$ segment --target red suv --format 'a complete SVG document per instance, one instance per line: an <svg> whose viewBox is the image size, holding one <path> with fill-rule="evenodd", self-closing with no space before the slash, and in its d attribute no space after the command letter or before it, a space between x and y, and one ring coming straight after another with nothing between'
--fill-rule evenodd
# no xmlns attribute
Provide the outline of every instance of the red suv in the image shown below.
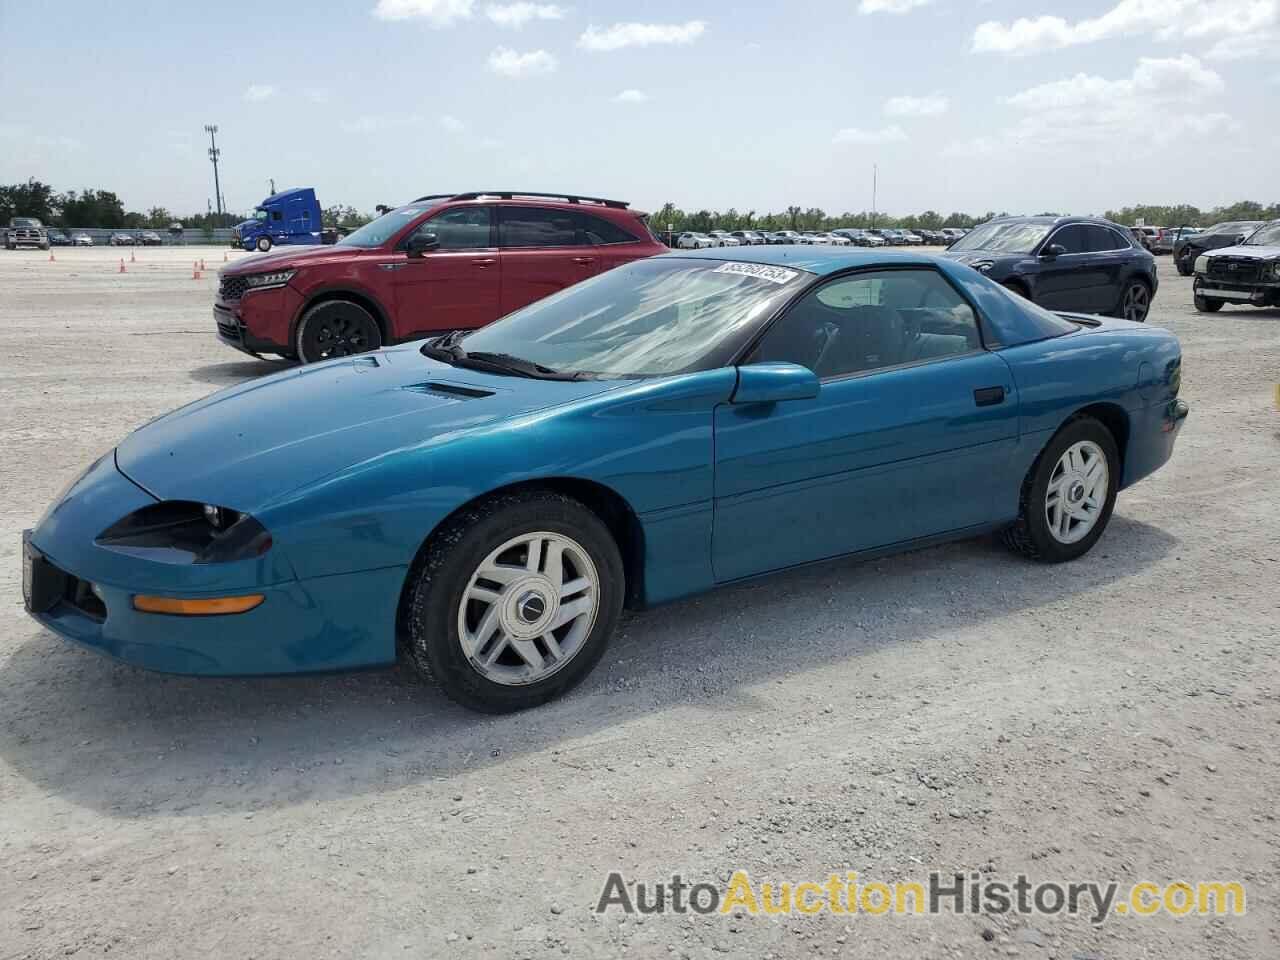
<svg viewBox="0 0 1280 960"><path fill-rule="evenodd" d="M371 350L386 344L421 338L440 332L479 327L543 297L623 263L667 251L648 229L645 214L630 210L625 202L583 197L498 191L426 196L382 216L334 244L249 257L222 270L213 313L221 340L250 354L275 353L309 362Z"/></svg>

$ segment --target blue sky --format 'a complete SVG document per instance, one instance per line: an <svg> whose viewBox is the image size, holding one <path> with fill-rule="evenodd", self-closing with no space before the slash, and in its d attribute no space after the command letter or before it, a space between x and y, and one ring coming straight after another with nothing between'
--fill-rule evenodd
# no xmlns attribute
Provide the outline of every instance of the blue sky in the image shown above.
<svg viewBox="0 0 1280 960"><path fill-rule="evenodd" d="M162 205L179 214L202 209L213 194L203 124L219 124L224 194L231 209L245 211L276 185L315 185L324 204L347 202L362 209L453 189L565 190L618 197L650 210L669 200L686 207L776 210L792 204L835 212L870 208L872 164L879 165L879 209L906 214L926 209L1094 212L1131 202L1217 204L1243 199L1276 201L1277 101L1280 97L1280 0L797 0L767 3L694 0L568 0L560 4L475 0L351 0L347 2L100 2L0 0L7 82L0 114L0 183L36 176L60 188L114 188L131 209Z"/></svg>

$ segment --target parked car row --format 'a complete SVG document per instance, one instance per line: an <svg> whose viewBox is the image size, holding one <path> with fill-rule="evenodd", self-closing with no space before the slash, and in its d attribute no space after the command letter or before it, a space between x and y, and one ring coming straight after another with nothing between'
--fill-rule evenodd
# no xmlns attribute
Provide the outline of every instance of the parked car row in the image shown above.
<svg viewBox="0 0 1280 960"><path fill-rule="evenodd" d="M46 227L36 218L14 217L4 232L4 247L11 250L23 247L32 247L45 250L55 246L94 246L94 241L90 235L82 231L72 233L58 228ZM117 231L111 234L107 242L111 246L157 246L162 244L162 238L157 232L148 231Z"/></svg>
<svg viewBox="0 0 1280 960"><path fill-rule="evenodd" d="M852 245L869 247L892 246L949 246L969 231L961 228L946 228L939 230L911 230L892 228L838 228L830 231L808 230L804 231L788 230L771 231L751 230L734 230L686 231L677 235L673 245L679 249L699 249L732 246L805 244Z"/></svg>

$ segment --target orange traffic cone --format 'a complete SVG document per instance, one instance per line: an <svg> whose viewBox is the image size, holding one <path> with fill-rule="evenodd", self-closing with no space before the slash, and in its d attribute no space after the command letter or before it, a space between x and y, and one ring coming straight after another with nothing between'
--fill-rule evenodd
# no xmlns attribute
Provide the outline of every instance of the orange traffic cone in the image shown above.
<svg viewBox="0 0 1280 960"><path fill-rule="evenodd" d="M136 262L136 258L133 252L131 250L130 261L131 263Z"/></svg>
<svg viewBox="0 0 1280 960"><path fill-rule="evenodd" d="M51 250L49 257L49 262L55 262L56 259L54 254Z"/></svg>
<svg viewBox="0 0 1280 960"><path fill-rule="evenodd" d="M223 262L228 262L228 255L225 251L224 253Z"/></svg>
<svg viewBox="0 0 1280 960"><path fill-rule="evenodd" d="M127 272L123 258L121 258L118 272L121 274L125 274Z"/></svg>
<svg viewBox="0 0 1280 960"><path fill-rule="evenodd" d="M200 268L201 272L206 270L205 262L202 257L200 260Z"/></svg>
<svg viewBox="0 0 1280 960"><path fill-rule="evenodd" d="M198 262L193 261L193 266L192 279L197 280L201 279L200 271Z"/></svg>

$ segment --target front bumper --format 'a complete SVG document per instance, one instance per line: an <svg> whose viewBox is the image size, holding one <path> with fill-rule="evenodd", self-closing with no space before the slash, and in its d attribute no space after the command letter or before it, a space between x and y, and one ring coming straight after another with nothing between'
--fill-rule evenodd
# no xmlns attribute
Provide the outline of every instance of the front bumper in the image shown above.
<svg viewBox="0 0 1280 960"><path fill-rule="evenodd" d="M292 319L302 307L302 298L289 286L270 289L247 292L240 299L227 301L218 297L213 306L213 316L216 334L221 341L243 352L251 354L292 354Z"/></svg>
<svg viewBox="0 0 1280 960"><path fill-rule="evenodd" d="M1195 295L1203 297L1259 306L1280 306L1280 282L1270 281L1262 281L1246 283L1231 283L1197 274L1193 287Z"/></svg>
<svg viewBox="0 0 1280 960"><path fill-rule="evenodd" d="M352 669L389 664L395 660L395 613L407 569L400 566L298 581L279 547L254 560L223 564L179 563L145 559L100 546L93 541L102 529L126 514L156 500L118 471L111 454L90 469L23 539L24 601L30 615L41 625L72 642L126 663L161 672L225 676L285 674ZM263 594L265 601L246 613L199 617L144 613L134 609L133 599L138 593L187 598L204 598L249 593Z"/></svg>

